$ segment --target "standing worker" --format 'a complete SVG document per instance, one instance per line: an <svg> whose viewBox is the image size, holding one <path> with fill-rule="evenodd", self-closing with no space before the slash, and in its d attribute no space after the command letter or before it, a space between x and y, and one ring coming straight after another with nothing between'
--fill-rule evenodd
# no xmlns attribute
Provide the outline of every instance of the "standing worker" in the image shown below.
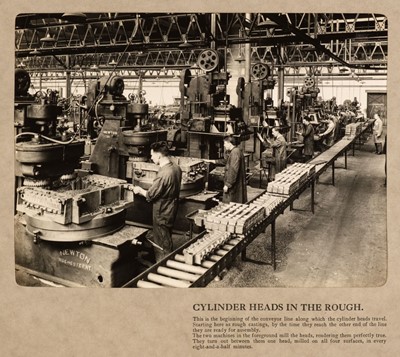
<svg viewBox="0 0 400 357"><path fill-rule="evenodd" d="M154 163L160 166L159 170L156 177L151 186L147 191L138 186L134 186L134 193L139 194L145 197L147 201L153 203L153 236L155 251L155 257L157 262L161 260L172 251L173 247L172 238L172 229L177 214L182 175L181 167L170 161L169 156L169 151L168 144L164 141L160 142L156 142L151 145L151 158Z"/></svg>
<svg viewBox="0 0 400 357"><path fill-rule="evenodd" d="M283 136L280 132L278 127L272 127L271 132L272 136L272 140L268 138L263 138L260 134L259 138L264 145L273 149L273 156L275 160L272 165L269 165L268 181L272 181L275 180L275 174L281 172L286 168L287 156L286 147L287 149L287 142Z"/></svg>
<svg viewBox="0 0 400 357"><path fill-rule="evenodd" d="M382 139L383 123L379 115L377 113L375 114L374 115L374 119L375 119L373 127L373 136L375 147L375 153L379 155L382 154L382 149L383 143Z"/></svg>
<svg viewBox="0 0 400 357"><path fill-rule="evenodd" d="M236 144L236 140L232 135L224 137L224 147L226 155L224 175L223 198L224 203L234 202L239 203L247 203L246 175L246 169L244 155L241 149Z"/></svg>
<svg viewBox="0 0 400 357"><path fill-rule="evenodd" d="M326 129L323 133L319 134L319 136L322 140L323 137L324 150L329 148L333 145L334 141L335 131L335 124L334 117L329 115L327 121L327 125L328 125Z"/></svg>
<svg viewBox="0 0 400 357"><path fill-rule="evenodd" d="M304 143L303 153L304 155L305 161L307 161L311 160L314 154L314 128L310 121L309 117L305 116L303 119L303 130L300 132L296 132L301 135L302 135L304 139L303 143Z"/></svg>

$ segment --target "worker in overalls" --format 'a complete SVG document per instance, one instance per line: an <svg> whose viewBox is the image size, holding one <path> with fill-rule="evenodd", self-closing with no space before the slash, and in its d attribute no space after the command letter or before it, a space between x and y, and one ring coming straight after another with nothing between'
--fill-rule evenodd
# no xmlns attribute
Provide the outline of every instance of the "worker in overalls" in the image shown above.
<svg viewBox="0 0 400 357"><path fill-rule="evenodd" d="M326 130L322 133L318 135L323 141L324 148L325 150L329 148L334 144L335 130L336 125L335 124L334 117L330 115L329 115L327 119L327 126Z"/></svg>
<svg viewBox="0 0 400 357"><path fill-rule="evenodd" d="M297 134L301 135L303 138L303 143L304 145L303 152L305 162L310 161L314 154L314 128L312 124L310 123L310 119L308 116L304 116L303 121L302 119L303 125L303 127L301 131L297 132Z"/></svg>
<svg viewBox="0 0 400 357"><path fill-rule="evenodd" d="M147 191L139 186L134 186L133 190L135 194L139 194L145 197L147 201L153 203L153 240L155 244L155 257L157 262L161 260L167 255L172 252L173 247L172 238L172 229L177 214L179 197L182 177L182 173L181 168L169 159L169 150L167 142L156 142L151 145L151 158L154 163L160 166L158 173L151 186Z"/></svg>
<svg viewBox="0 0 400 357"><path fill-rule="evenodd" d="M263 145L268 148L261 154L263 160L263 155L268 155L270 151L270 148L272 148L272 157L274 158L273 162L269 165L268 170L268 181L272 181L275 180L275 175L282 171L286 168L287 160L287 143L284 137L280 132L278 127L272 127L271 132L272 138L265 137L258 135Z"/></svg>
<svg viewBox="0 0 400 357"><path fill-rule="evenodd" d="M224 138L224 147L226 156L225 161L223 195L222 201L225 203L233 202L240 203L247 203L246 174L246 169L244 155L240 147L236 146L236 139L230 135Z"/></svg>

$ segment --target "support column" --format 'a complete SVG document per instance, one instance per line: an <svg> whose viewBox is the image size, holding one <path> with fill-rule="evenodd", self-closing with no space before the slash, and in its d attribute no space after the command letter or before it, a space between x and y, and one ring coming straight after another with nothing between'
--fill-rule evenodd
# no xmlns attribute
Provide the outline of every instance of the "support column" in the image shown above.
<svg viewBox="0 0 400 357"><path fill-rule="evenodd" d="M284 68L283 63L279 63L278 72L278 101L279 103L284 100ZM282 46L279 46L278 50L280 53L280 58L283 58L284 56L284 50Z"/></svg>
<svg viewBox="0 0 400 357"><path fill-rule="evenodd" d="M71 96L71 77L70 66L70 62L69 59L71 58L67 55L65 60L66 68L66 98L70 98Z"/></svg>
<svg viewBox="0 0 400 357"><path fill-rule="evenodd" d="M251 82L251 45L250 43L246 43L244 46L245 54L244 53L245 59L245 83L247 83ZM250 21L251 21L251 15L250 13L246 13L246 19Z"/></svg>

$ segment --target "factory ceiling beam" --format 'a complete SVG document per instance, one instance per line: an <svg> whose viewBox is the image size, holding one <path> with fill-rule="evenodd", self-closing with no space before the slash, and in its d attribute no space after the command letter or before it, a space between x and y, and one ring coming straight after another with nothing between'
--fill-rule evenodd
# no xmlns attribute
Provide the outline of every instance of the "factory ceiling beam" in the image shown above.
<svg viewBox="0 0 400 357"><path fill-rule="evenodd" d="M268 46L284 45L288 58L294 57L289 53L295 45L295 51L302 53L296 61L320 60L321 53L349 66L355 65L348 53L358 51L364 61L375 62L380 65L386 63L387 47L387 19L383 15L367 14L278 14L256 13L249 19L242 13L222 13L216 14L218 22L214 33L211 32L211 14L173 13L88 13L85 22L66 22L60 12L55 14L27 14L17 16L15 45L16 65L22 60L30 64L39 63L45 65L58 63L49 59L54 56L59 59L66 55L70 55L71 63L82 61L81 57L94 58L96 63L107 65L106 57L112 54L126 53L133 57L142 52L158 52L159 56L149 56L146 65L152 65L151 59L168 58L170 53L189 53L207 48L213 43L219 48L250 42L253 48ZM382 43L383 56L379 57L375 54L368 59L368 43ZM310 55L308 51L303 51L303 43L314 44L316 54ZM182 64L182 61L164 60L164 66ZM274 17L280 22L272 26L268 22ZM121 65L129 65L131 58L126 61L122 59ZM344 50L337 42L346 42ZM55 40L50 42L45 38ZM324 57L321 62L327 62Z"/></svg>
<svg viewBox="0 0 400 357"><path fill-rule="evenodd" d="M87 52L116 52L127 46L129 51L142 48L164 48L177 47L183 44L207 46L211 35L208 29L208 17L202 16L200 20L197 14L180 14L146 18L138 14L130 18L116 18L109 20L87 22L83 24L73 24L56 22L39 27L16 28L16 57L28 56L30 52L37 48L42 55L57 54L79 54ZM51 34L55 40L51 45L40 40L47 34Z"/></svg>
<svg viewBox="0 0 400 357"><path fill-rule="evenodd" d="M383 67L387 67L387 51L388 41L378 41L380 42L370 41L355 43L351 41L347 40L339 43L329 43L325 44L326 48L333 52L335 51L342 59L348 61L352 64L371 65L375 65ZM333 64L334 60L325 53L321 53L313 46L301 44L289 44L283 47L283 55L284 63L288 65L305 65L308 63L329 64ZM269 63L277 63L278 59L275 46L257 46L252 48L252 59Z"/></svg>
<svg viewBox="0 0 400 357"><path fill-rule="evenodd" d="M269 14L268 17L282 28L288 30L301 40L301 42L309 44L313 46L316 53L320 54L324 54L335 61L347 67L354 68L361 68L365 66L369 66L366 68L370 68L370 65L350 63L345 60L332 52L331 50L324 46L318 38L312 37L304 31L298 28L291 23L289 17L285 15L275 14Z"/></svg>
<svg viewBox="0 0 400 357"><path fill-rule="evenodd" d="M161 68L165 67L170 68L186 68L191 67L196 61L202 49L191 49L189 50L150 51L140 51L136 53L112 53L86 54L70 56L70 69L77 65L81 68L89 69L94 65L100 68L112 68L111 61L118 63L118 68L141 68L145 69L150 68ZM56 70L66 68L59 63L62 62L58 57L42 56L26 58L22 60L24 64L30 71L41 70Z"/></svg>

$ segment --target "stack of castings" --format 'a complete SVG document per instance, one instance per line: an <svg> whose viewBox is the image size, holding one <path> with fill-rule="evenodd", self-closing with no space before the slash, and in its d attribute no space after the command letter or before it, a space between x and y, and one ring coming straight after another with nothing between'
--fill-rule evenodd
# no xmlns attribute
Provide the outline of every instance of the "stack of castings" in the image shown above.
<svg viewBox="0 0 400 357"><path fill-rule="evenodd" d="M271 213L278 205L284 201L284 198L280 196L272 195L268 193L264 193L264 194L253 201L250 205L252 205L261 206L265 208L266 212L266 216L269 216Z"/></svg>
<svg viewBox="0 0 400 357"><path fill-rule="evenodd" d="M345 126L345 137L350 140L360 133L362 128L362 123L360 122L356 122L358 123L351 123Z"/></svg>
<svg viewBox="0 0 400 357"><path fill-rule="evenodd" d="M288 168L290 169L301 169L306 171L307 173L307 177L308 177L312 176L315 172L315 164L303 163L295 163Z"/></svg>
<svg viewBox="0 0 400 357"><path fill-rule="evenodd" d="M269 183L267 188L267 192L272 193L284 195L290 195L312 175L315 173L315 165L307 164L296 163L291 166L280 173L276 174L274 181Z"/></svg>
<svg viewBox="0 0 400 357"><path fill-rule="evenodd" d="M221 204L213 208L206 214L204 223L205 227L208 231L219 231L240 234L244 234L262 221L265 217L265 208L261 206L241 204L237 203L231 203L227 204Z"/></svg>
<svg viewBox="0 0 400 357"><path fill-rule="evenodd" d="M231 237L231 233L218 231L210 231L212 232L207 232L204 236L183 250L183 254L185 259L185 264L196 265L201 265L201 262L211 253L216 249L228 241Z"/></svg>

